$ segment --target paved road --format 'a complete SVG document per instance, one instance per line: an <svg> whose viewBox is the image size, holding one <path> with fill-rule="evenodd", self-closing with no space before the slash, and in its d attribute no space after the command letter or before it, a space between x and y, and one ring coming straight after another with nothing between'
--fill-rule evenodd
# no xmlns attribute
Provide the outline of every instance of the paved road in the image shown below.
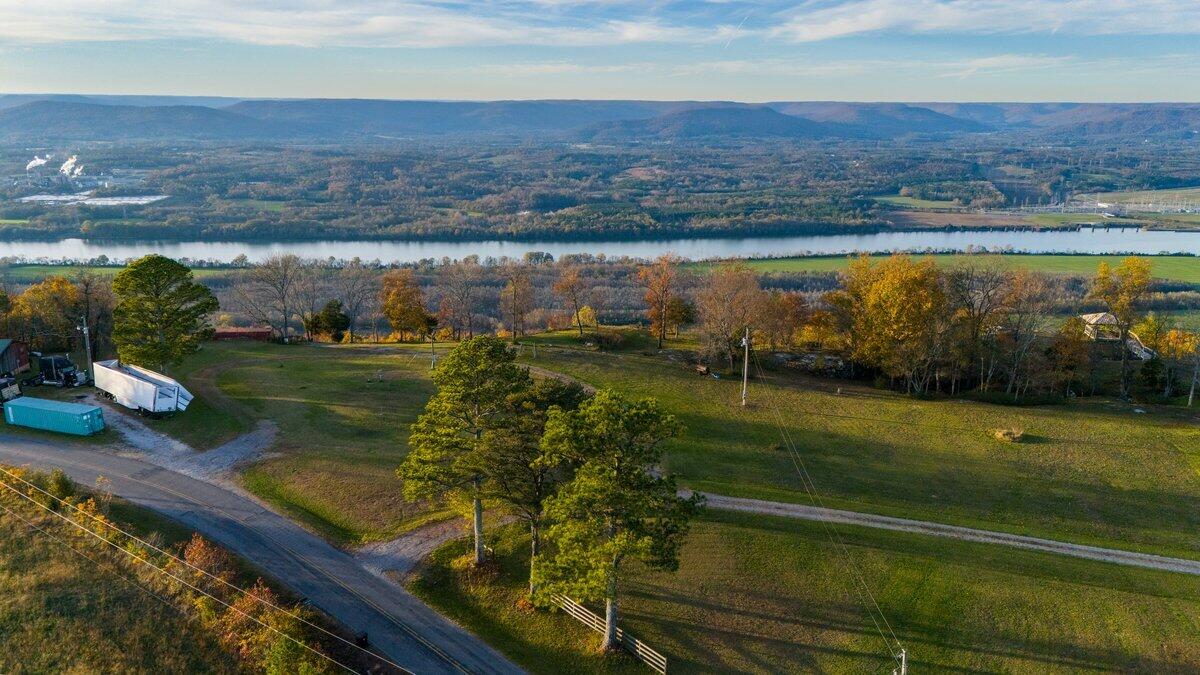
<svg viewBox="0 0 1200 675"><path fill-rule="evenodd" d="M53 443L0 433L0 463L46 469L59 467L80 484L93 485L100 474L110 480L112 493L152 509L193 528L242 556L354 631L367 631L373 648L397 664L416 673L519 673L523 672L488 645L441 616L401 588L370 573L352 557L280 515L239 494L148 463L64 443Z"/></svg>
<svg viewBox="0 0 1200 675"><path fill-rule="evenodd" d="M783 503L702 493L706 497L708 507L716 509L757 513L808 520L848 524L929 535L1052 553L1124 565L1196 575L1200 575L1200 560L1191 560L1097 547L999 532L850 511L822 508L799 504Z"/></svg>

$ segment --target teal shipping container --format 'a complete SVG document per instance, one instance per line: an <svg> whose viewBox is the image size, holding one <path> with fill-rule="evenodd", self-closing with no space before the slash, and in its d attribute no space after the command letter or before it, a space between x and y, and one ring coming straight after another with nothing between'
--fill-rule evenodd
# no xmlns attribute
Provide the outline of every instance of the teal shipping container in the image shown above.
<svg viewBox="0 0 1200 675"><path fill-rule="evenodd" d="M24 396L4 403L4 420L9 424L50 431L80 435L91 435L104 429L103 411L97 406L26 397Z"/></svg>

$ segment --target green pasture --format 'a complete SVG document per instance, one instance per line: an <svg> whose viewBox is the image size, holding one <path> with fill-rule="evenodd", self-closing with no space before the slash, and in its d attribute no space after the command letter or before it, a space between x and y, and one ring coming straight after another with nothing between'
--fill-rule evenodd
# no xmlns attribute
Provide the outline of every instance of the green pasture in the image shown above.
<svg viewBox="0 0 1200 675"><path fill-rule="evenodd" d="M191 416L192 410L158 424L160 429L205 448L252 427L259 420L270 420L279 426L278 436L269 458L246 471L242 477L246 488L335 541L354 543L390 537L445 513L430 513L428 506L405 501L395 470L407 452L408 429L432 393L427 352L398 350L390 347L227 343L210 345L179 369L180 378L204 401L201 415ZM217 435L213 417L227 417Z"/></svg>
<svg viewBox="0 0 1200 675"><path fill-rule="evenodd" d="M852 584L856 567L894 632L908 651L912 673L966 673L1185 672L1200 669L1200 647L1193 638L1200 626L1200 578L926 536L842 526L827 531L818 523L711 511L696 521L683 549L678 572L656 572L633 566L619 603L622 627L666 655L673 672L769 673L788 672L891 672L894 645L882 639ZM492 535L501 575L491 583L467 577L452 562L468 551L465 539L441 547L409 585L414 592L533 672L623 673L648 672L628 658L597 655L598 636L565 614L525 610L516 604L527 590L528 534L511 526ZM848 556L842 555L832 541L845 542Z"/></svg>
<svg viewBox="0 0 1200 675"><path fill-rule="evenodd" d="M637 354L542 348L535 359L527 349L522 357L531 364L636 397L654 397L686 426L686 434L669 445L665 466L687 486L714 493L801 503L810 502L784 439L792 441L827 506L1191 557L1200 557L1200 410L1131 405L1104 399L1083 399L1071 404L1034 407L1005 406L965 400L920 400L855 384L771 371L751 382L751 406L740 407L740 378L701 375L681 361ZM1014 444L994 440L990 430L1015 426L1026 430L1025 442Z"/></svg>

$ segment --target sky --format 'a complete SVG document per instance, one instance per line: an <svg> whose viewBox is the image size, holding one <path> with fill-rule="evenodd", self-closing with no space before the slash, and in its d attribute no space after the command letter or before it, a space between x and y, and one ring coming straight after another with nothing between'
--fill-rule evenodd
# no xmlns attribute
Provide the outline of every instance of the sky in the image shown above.
<svg viewBox="0 0 1200 675"><path fill-rule="evenodd" d="M480 2L427 0L0 0L0 92L483 100L547 98L774 101L783 100L937 101L1200 101L1200 0L628 0L485 0Z"/></svg>

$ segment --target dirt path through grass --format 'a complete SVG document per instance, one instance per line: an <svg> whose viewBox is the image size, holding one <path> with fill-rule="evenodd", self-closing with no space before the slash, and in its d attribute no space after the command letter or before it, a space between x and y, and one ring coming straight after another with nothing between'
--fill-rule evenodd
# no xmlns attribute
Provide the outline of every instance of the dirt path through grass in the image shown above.
<svg viewBox="0 0 1200 675"><path fill-rule="evenodd" d="M994 544L1029 550L1046 552L1104 562L1195 575L1200 575L1200 560L1191 560L1097 547L1006 533L850 511L817 507L791 503L783 503L703 493L709 508L769 515L823 522L846 524L950 538L965 541ZM680 490L681 495L686 496L691 492L687 490Z"/></svg>
<svg viewBox="0 0 1200 675"><path fill-rule="evenodd" d="M1196 575L1200 575L1200 560L1162 556L987 530L950 525L931 521L900 518L848 510L823 508L801 504L736 497L700 491L708 499L708 507L723 510L756 513L815 521L848 524L1014 547L1118 564ZM566 374L535 366L528 366L534 374L578 383L590 392L594 392L596 388ZM681 495L687 496L692 491L683 489Z"/></svg>
<svg viewBox="0 0 1200 675"><path fill-rule="evenodd" d="M96 397L89 397L90 402L104 407L106 422L120 434L126 445L133 449L138 458L204 481L230 485L229 474L238 466L250 463L262 456L274 443L279 430L272 420L259 420L253 429L211 450L198 451L187 444L149 427L133 414L109 402Z"/></svg>

